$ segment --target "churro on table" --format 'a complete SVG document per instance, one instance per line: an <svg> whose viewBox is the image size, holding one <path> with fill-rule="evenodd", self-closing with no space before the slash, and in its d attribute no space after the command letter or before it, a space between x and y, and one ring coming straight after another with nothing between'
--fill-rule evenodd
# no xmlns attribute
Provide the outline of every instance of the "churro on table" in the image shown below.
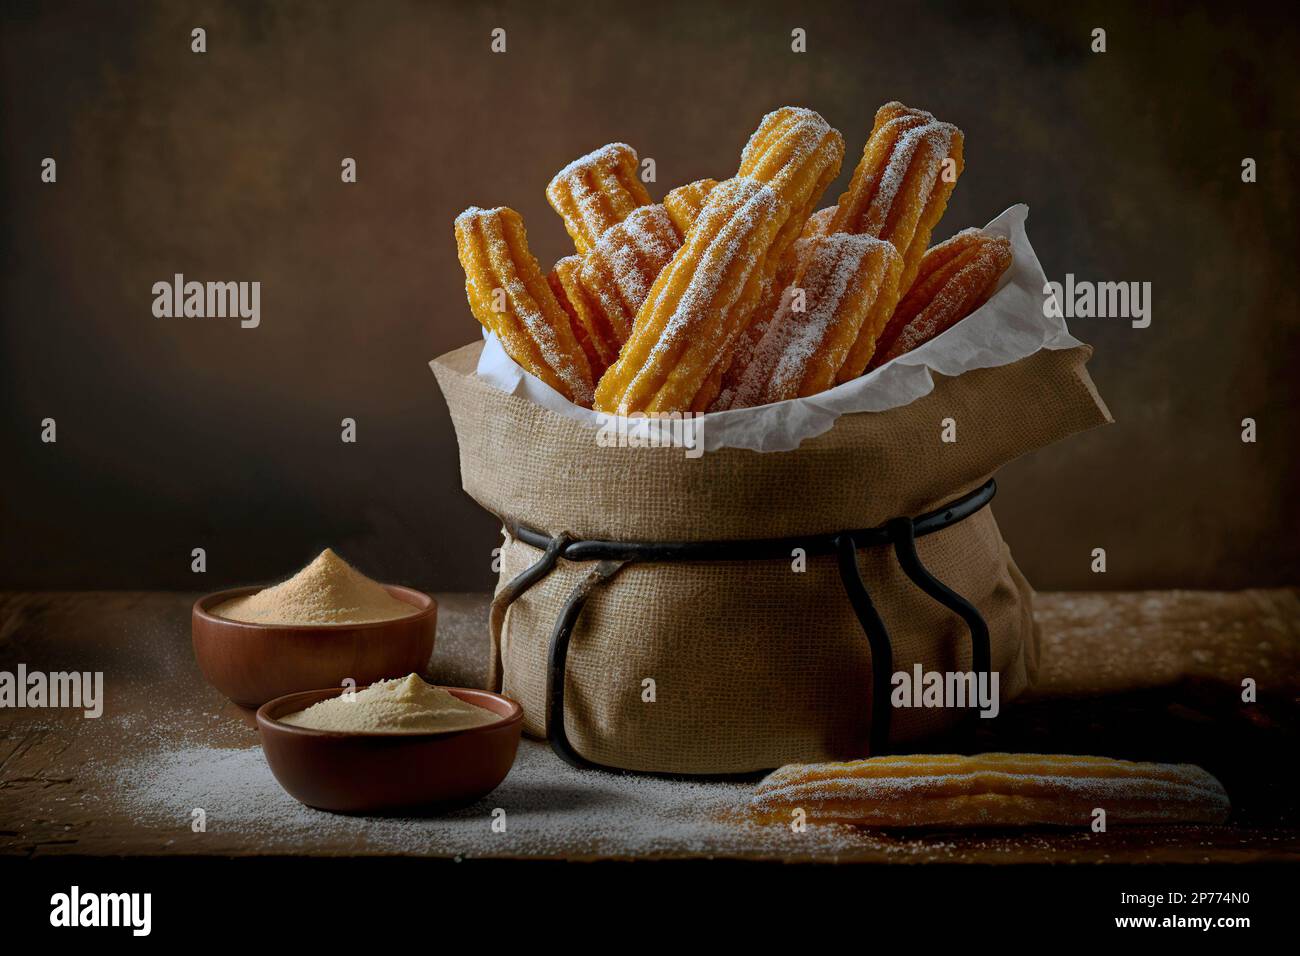
<svg viewBox="0 0 1300 956"><path fill-rule="evenodd" d="M926 754L877 757L840 763L790 764L777 770L758 783L749 808L755 819L788 824L794 811L802 809L808 822L851 824L872 827L964 827L1091 826L1097 809L1105 810L1106 825L1225 822L1231 809L1227 793L1217 779L1202 768L1188 764L1141 763L1102 757L1059 755L989 753L972 756Z"/></svg>

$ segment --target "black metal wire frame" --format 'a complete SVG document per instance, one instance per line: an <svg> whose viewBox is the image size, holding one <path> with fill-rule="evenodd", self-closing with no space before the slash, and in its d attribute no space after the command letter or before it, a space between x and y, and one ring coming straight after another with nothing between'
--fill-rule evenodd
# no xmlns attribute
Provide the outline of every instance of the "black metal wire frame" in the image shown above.
<svg viewBox="0 0 1300 956"><path fill-rule="evenodd" d="M516 522L503 522L511 537L543 551L541 558L502 588L493 604L493 633L499 633L507 607L552 570L560 558L574 562L598 562L574 586L553 628L548 651L547 738L554 752L568 763L579 768L599 767L576 752L566 734L564 715L566 661L572 635L584 607L592 593L632 562L723 561L788 559L797 547L810 556L836 556L844 589L867 639L872 659L872 698L869 743L871 755L887 753L891 719L890 691L893 668L892 646L887 626L875 608L858 566L858 550L888 544L892 546L901 569L921 591L963 619L970 633L973 671L991 680L991 650L987 624L974 605L939 581L921 564L914 540L950 527L983 509L996 494L996 482L992 481L936 510L914 518L898 517L874 528L819 535L765 539L689 542L625 542L575 539L565 531L553 536Z"/></svg>

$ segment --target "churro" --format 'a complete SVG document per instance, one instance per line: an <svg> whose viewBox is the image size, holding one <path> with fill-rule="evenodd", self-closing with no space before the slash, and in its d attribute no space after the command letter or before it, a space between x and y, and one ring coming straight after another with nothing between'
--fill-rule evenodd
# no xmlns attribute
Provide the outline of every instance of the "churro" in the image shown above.
<svg viewBox="0 0 1300 956"><path fill-rule="evenodd" d="M569 316L560 305L529 248L522 218L514 210L504 207L488 210L472 206L458 216L454 223L458 254L466 275L466 290L471 310L480 323L494 333L507 353L523 368L576 403L589 406L593 397L592 376L588 360L573 330Z"/></svg>
<svg viewBox="0 0 1300 956"><path fill-rule="evenodd" d="M551 205L562 218L579 254L584 254L592 248L606 230L624 219L636 208L650 204L650 198L638 175L638 159L635 150L623 143L611 143L575 160L555 175L547 187L546 196Z"/></svg>
<svg viewBox="0 0 1300 956"><path fill-rule="evenodd" d="M791 208L790 216L782 226L769 252L768 276L774 274L791 243L798 237L826 189L838 174L844 154L844 138L816 112L802 107L783 107L766 115L744 148L738 174L770 185Z"/></svg>
<svg viewBox="0 0 1300 956"><path fill-rule="evenodd" d="M709 193L716 187L718 181L711 179L702 179L673 189L664 197L663 204L681 236L685 237L690 230L708 198Z"/></svg>
<svg viewBox="0 0 1300 956"><path fill-rule="evenodd" d="M656 206L639 177L638 155L628 144L612 143L576 159L553 177L546 198L563 219L578 254L561 258L544 279L527 248L521 220L509 209L466 211L455 227L472 309L520 365L576 402L619 413L721 410L809 395L859 375L941 333L987 299L1010 258L1007 245L967 232L925 252L964 165L962 131L924 111L893 101L881 106L848 188L833 206L816 209L844 159L844 138L814 110L785 106L765 115L742 149L737 175L728 181L701 179L675 188ZM855 237L892 244L898 256L890 257L874 241L851 241Z"/></svg>
<svg viewBox="0 0 1300 956"><path fill-rule="evenodd" d="M754 310L742 317L694 399L693 410L717 409L725 392L730 394L737 385L746 361L743 357L737 367L737 351L747 357L761 338L786 285L776 273L792 274L797 267L789 251L830 182L838 175L844 152L843 136L814 111L799 107L783 107L766 115L743 149L738 175L770 185L790 211L767 250Z"/></svg>
<svg viewBox="0 0 1300 956"><path fill-rule="evenodd" d="M938 121L932 114L891 102L879 108L874 126L847 190L840 197L829 231L863 234L891 241L903 256L904 267L899 286L905 291L910 288L931 233L943 213L963 165L963 134L956 126Z"/></svg>
<svg viewBox="0 0 1300 956"><path fill-rule="evenodd" d="M584 258L575 254L557 260L547 278L559 303L569 315L575 335L587 356L594 380L598 379L605 369L616 360L623 340L615 332L597 303L593 301L581 281L580 274Z"/></svg>
<svg viewBox="0 0 1300 956"><path fill-rule="evenodd" d="M826 235L832 234L831 226L837 211L837 207L831 206L817 211L808 218L800 234L800 238L813 239Z"/></svg>
<svg viewBox="0 0 1300 956"><path fill-rule="evenodd" d="M809 246L798 240L782 259L773 277L764 282L758 302L749 321L737 336L719 382L716 396L706 409L710 411L726 410L733 407L737 391L757 350L780 306L785 292L794 281L799 271L798 253Z"/></svg>
<svg viewBox="0 0 1300 956"><path fill-rule="evenodd" d="M799 277L783 293L782 301L757 346L737 387L730 408L741 408L816 394L832 386L839 376L860 374L877 336L897 302L902 259L891 243L866 236L836 234L796 242L796 257L801 264Z"/></svg>
<svg viewBox="0 0 1300 956"><path fill-rule="evenodd" d="M790 208L773 188L744 176L721 183L712 191L687 239L658 277L636 318L633 330L616 363L602 377L596 389L595 409L608 412L685 411L693 408L712 371L751 312L760 290L764 262L775 236L788 219Z"/></svg>
<svg viewBox="0 0 1300 956"><path fill-rule="evenodd" d="M1228 796L1216 778L1196 765L1141 763L1102 757L990 753L973 756L943 755L884 756L842 763L794 764L780 768L758 784L750 806L753 815L769 822L788 823L796 810L803 809L809 822L852 824L873 827L961 827L1090 826L1097 808L1105 811L1107 825L1167 823L1223 823L1231 812Z"/></svg>
<svg viewBox="0 0 1300 956"><path fill-rule="evenodd" d="M1012 261L1011 243L1006 237L986 235L976 229L967 229L928 250L920 263L916 278L885 326L868 367L874 368L921 345L945 331L979 307L991 296L1000 278Z"/></svg>
<svg viewBox="0 0 1300 956"><path fill-rule="evenodd" d="M620 347L631 334L633 322L658 276L683 243L666 207L658 204L639 207L621 222L609 228L583 260L580 275L582 286L610 328Z"/></svg>
<svg viewBox="0 0 1300 956"><path fill-rule="evenodd" d="M744 406L736 404L737 391L760 342L765 335L787 292L806 263L799 254L814 247L803 240L814 240L824 236L845 234L831 232L831 224L838 207L832 206L816 212L808 218L797 242L786 253L779 264L771 282L767 284L750 321L737 339L717 397L708 410L715 411ZM853 353L847 368L857 368L860 374L879 328L876 321L865 325L871 334L863 336L861 344ZM900 290L891 287L872 310L887 315ZM836 382L848 379L845 375Z"/></svg>

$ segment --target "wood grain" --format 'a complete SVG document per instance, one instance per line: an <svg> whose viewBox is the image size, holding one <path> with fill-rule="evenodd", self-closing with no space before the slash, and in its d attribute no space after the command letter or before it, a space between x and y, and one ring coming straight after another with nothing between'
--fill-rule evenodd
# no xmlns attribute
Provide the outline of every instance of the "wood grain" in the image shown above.
<svg viewBox="0 0 1300 956"><path fill-rule="evenodd" d="M1300 807L1288 779L1300 725L1300 590L1039 594L1036 613L1043 630L1042 670L1035 692L967 735L936 742L934 749L996 749L1099 753L1138 759L1196 762L1220 776L1234 801L1233 826L1133 829L1101 842L1073 832L994 833L868 834L835 850L840 861L1085 862L1172 862L1300 859ZM106 673L105 718L93 722L70 710L0 710L0 854L10 856L143 854L259 855L268 852L261 835L234 830L193 834L186 826L148 827L125 812L105 813L101 781L150 747L248 748L258 741L248 717L202 681L189 647L190 594L153 592L70 593L0 593L0 669L102 670ZM428 675L441 683L479 686L486 672L487 595L442 594L438 639ZM296 855L333 856L374 853L360 821L354 834L340 836L337 828L291 848ZM1259 702L1243 705L1239 689L1245 676L1258 681ZM740 857L770 858L773 852L757 843ZM792 852L782 859L824 859L815 853ZM574 794L547 812L565 814ZM433 842L417 852L444 856ZM688 846L661 855L692 855Z"/></svg>

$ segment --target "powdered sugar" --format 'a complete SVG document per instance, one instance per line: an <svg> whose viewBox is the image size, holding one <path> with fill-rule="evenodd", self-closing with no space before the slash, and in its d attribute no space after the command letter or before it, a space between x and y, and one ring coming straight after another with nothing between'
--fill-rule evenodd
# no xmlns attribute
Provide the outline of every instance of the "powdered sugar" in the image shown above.
<svg viewBox="0 0 1300 956"><path fill-rule="evenodd" d="M698 323L713 315L725 315L735 303L749 274L762 263L762 248L755 245L763 222L776 215L779 205L775 192L769 187L738 177L719 187L714 194L721 194L716 207L712 197L700 216L724 220L712 241L705 245L698 258L683 259L677 274L691 267L691 273L665 326L663 336L654 351L659 351L664 342L671 342L691 325L693 318ZM701 234L707 237L712 230L704 229Z"/></svg>
<svg viewBox="0 0 1300 956"><path fill-rule="evenodd" d="M582 156L565 166L548 184L546 194L552 206L561 214L579 252L585 253L598 241L605 231L626 217L632 210L649 202L649 197L636 175L638 159L636 152L626 143L611 143Z"/></svg>
<svg viewBox="0 0 1300 956"><path fill-rule="evenodd" d="M828 368L820 370L827 379L836 373L877 293L884 270L885 242L866 236L836 234L815 240L801 239L795 243L795 256L800 262L800 276L785 290L779 308L766 329L746 367L730 407L737 408L796 397L805 378L821 355ZM796 310L800 288L804 294L803 311Z"/></svg>
<svg viewBox="0 0 1300 956"><path fill-rule="evenodd" d="M552 179L548 187L548 193L560 183L571 183L594 170L615 168L628 163L635 165L637 161L637 154L634 148L621 141L607 144L577 158L561 169Z"/></svg>
<svg viewBox="0 0 1300 956"><path fill-rule="evenodd" d="M276 783L258 747L235 750L192 745L139 758L112 771L104 786L96 787L99 798L133 814L143 827L188 831L191 809L205 807L209 833L233 832L252 837L265 852L301 853L347 840L357 852L426 854L467 857L550 857L720 855L757 852L775 856L806 853L830 855L869 838L842 827L816 827L797 834L782 826L754 826L740 814L751 790L749 783L692 782L574 769L558 760L543 743L524 740L512 773L498 789L476 805L438 817L361 817L337 815L305 807L288 796ZM506 811L506 832L492 831L493 809Z"/></svg>
<svg viewBox="0 0 1300 956"><path fill-rule="evenodd" d="M1027 754L983 754L972 757L929 755L878 758L852 762L786 766L772 773L758 785L752 803L756 811L775 815L794 807L839 818L854 817L885 826L927 825L942 821L1012 825L1035 800L1038 822L1086 822L1093 807L1109 808L1120 822L1178 821L1225 818L1231 806L1220 783L1202 768L1186 764L1148 764L1097 757Z"/></svg>
<svg viewBox="0 0 1300 956"><path fill-rule="evenodd" d="M514 335L505 325L512 317L521 324L523 333L534 345L546 367L577 403L591 405L592 383L577 361L582 353L571 334L560 336L568 330L568 320L527 247L526 234L519 214L505 206L487 210L471 206L456 218L455 227L466 275L470 300L477 316L484 325L498 333L509 348ZM504 291L507 303L506 312L496 312L491 305L497 288Z"/></svg>
<svg viewBox="0 0 1300 956"><path fill-rule="evenodd" d="M870 202L861 219L858 231L894 241L900 252L905 252L911 241L911 235L897 237L883 234L903 184L911 170L919 166L917 194L924 200L934 188L944 159L948 158L956 128L946 123L929 122L903 131L885 166L880 170ZM890 121L899 124L906 123L911 119L906 117Z"/></svg>
<svg viewBox="0 0 1300 956"><path fill-rule="evenodd" d="M813 110L802 107L784 107L765 115L743 149L739 175L757 177L754 170L775 164L775 168L786 168L790 162L803 162L817 149L828 135L832 135L834 131L823 117Z"/></svg>
<svg viewBox="0 0 1300 956"><path fill-rule="evenodd" d="M738 174L768 184L791 209L791 217L780 224L782 232L790 234L777 243L776 255L782 255L787 245L805 224L803 220L820 197L822 191L838 170L844 151L843 137L818 114L803 108L787 107L766 116L744 149Z"/></svg>
<svg viewBox="0 0 1300 956"><path fill-rule="evenodd" d="M648 296L654 281L681 245L677 231L664 206L656 204L637 208L624 220L606 231L584 261L581 274L584 287L590 292L605 315L618 327L629 331L633 319Z"/></svg>
<svg viewBox="0 0 1300 956"><path fill-rule="evenodd" d="M642 307L632 337L616 365L636 369L615 404L644 409L646 400L673 378L688 404L712 366L707 362L679 360L686 348L701 356L719 356L741 317L735 312L752 275L761 268L783 207L773 189L747 177L734 177L713 189L686 244L677 252Z"/></svg>

